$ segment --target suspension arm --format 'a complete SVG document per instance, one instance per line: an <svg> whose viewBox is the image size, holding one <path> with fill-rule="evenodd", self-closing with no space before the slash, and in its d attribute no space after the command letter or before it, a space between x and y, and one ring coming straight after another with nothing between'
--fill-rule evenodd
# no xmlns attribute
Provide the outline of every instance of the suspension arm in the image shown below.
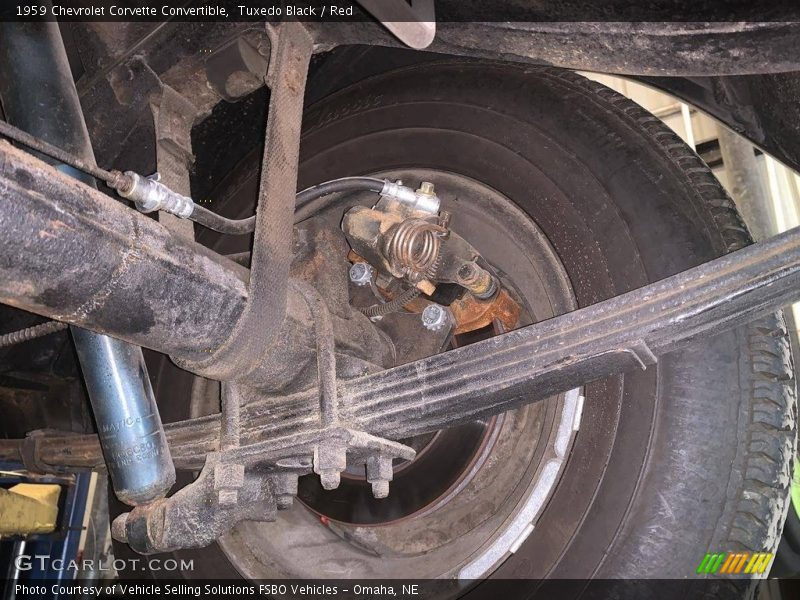
<svg viewBox="0 0 800 600"><path fill-rule="evenodd" d="M775 311L800 296L800 227L637 290L564 315L452 351L364 377L338 382L341 421L355 428L386 438L399 439L509 410L607 376L654 365L658 357ZM291 456L294 447L312 442L319 434L314 391L277 399L253 399L244 407L242 441L238 453L241 461L254 463ZM167 435L178 468L199 468L207 451L216 449L220 421L215 416L168 425ZM46 465L90 466L103 463L95 436L39 436L37 460ZM18 458L23 454L20 441L0 442L0 459Z"/></svg>

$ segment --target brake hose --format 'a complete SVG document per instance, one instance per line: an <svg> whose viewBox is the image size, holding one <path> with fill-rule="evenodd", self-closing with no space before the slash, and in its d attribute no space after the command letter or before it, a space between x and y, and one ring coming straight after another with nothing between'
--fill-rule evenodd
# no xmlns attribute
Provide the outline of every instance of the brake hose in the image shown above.
<svg viewBox="0 0 800 600"><path fill-rule="evenodd" d="M296 197L296 204L301 205L333 193L349 191L369 191L380 193L385 185L385 181L380 179L367 177L347 177L325 182L308 188L298 193ZM224 234L244 234L253 232L255 227L255 216L239 220L234 220L223 217L196 204L189 218L205 227Z"/></svg>

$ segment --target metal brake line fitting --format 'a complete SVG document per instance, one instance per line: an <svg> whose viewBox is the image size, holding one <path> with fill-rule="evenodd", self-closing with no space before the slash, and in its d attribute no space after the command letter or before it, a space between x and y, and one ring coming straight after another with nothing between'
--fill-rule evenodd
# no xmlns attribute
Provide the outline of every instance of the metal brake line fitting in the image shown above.
<svg viewBox="0 0 800 600"><path fill-rule="evenodd" d="M420 211L434 215L439 213L441 202L440 198L436 195L433 183L427 182L422 182L416 191L411 188L403 185L402 181L392 182L387 180L381 192L381 196L397 200L412 210Z"/></svg>
<svg viewBox="0 0 800 600"><path fill-rule="evenodd" d="M160 177L157 173L149 177L143 177L133 171L126 171L118 180L119 182L115 188L121 196L134 202L138 210L144 213L163 211L177 216L181 218L189 218L194 211L195 205L192 199L174 191L159 181Z"/></svg>

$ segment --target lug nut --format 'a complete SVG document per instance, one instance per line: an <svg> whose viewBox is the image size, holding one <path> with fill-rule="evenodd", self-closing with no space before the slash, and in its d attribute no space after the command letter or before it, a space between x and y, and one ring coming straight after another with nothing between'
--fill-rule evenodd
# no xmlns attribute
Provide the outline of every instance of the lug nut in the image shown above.
<svg viewBox="0 0 800 600"><path fill-rule="evenodd" d="M372 280L373 269L369 264L362 262L356 262L350 267L349 276L351 282L358 286L362 286L369 285Z"/></svg>
<svg viewBox="0 0 800 600"><path fill-rule="evenodd" d="M436 304L429 304L423 311L421 317L422 323L426 329L433 331L437 331L449 322L449 316L446 308Z"/></svg>

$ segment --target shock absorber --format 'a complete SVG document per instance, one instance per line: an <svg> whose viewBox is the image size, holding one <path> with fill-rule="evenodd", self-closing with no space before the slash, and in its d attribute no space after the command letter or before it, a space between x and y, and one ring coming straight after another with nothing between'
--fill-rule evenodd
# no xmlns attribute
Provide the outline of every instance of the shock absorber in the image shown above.
<svg viewBox="0 0 800 600"><path fill-rule="evenodd" d="M141 349L137 346L73 326L72 333L92 407L105 460L116 495L124 502L134 506L147 503L166 494L175 482L174 468Z"/></svg>
<svg viewBox="0 0 800 600"><path fill-rule="evenodd" d="M140 347L72 326L72 332L93 410L104 455L116 494L124 502L131 505L145 504L164 495L175 482L175 472ZM32 22L28 23L0 23L0 37L3 41L0 56L0 100L6 119L29 133L94 164L94 156L58 26L55 22ZM93 180L70 167L56 163L58 168L91 185Z"/></svg>

